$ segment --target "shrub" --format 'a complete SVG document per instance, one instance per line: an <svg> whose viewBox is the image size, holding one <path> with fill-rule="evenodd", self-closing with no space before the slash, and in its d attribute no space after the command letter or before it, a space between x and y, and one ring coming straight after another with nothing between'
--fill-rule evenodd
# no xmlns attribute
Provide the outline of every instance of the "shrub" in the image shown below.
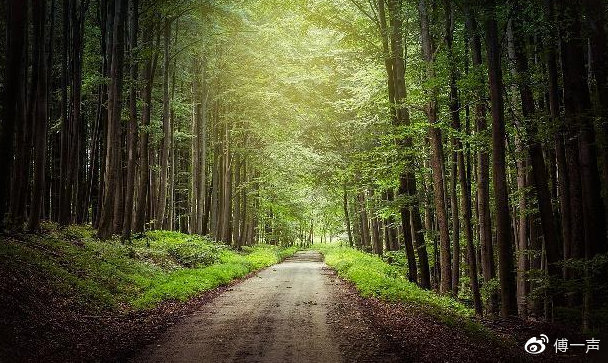
<svg viewBox="0 0 608 363"><path fill-rule="evenodd" d="M220 260L220 253L223 248L222 246L198 242L187 242L170 247L168 250L169 255L175 259L177 263L183 266L192 268L195 267L202 267L214 264Z"/></svg>

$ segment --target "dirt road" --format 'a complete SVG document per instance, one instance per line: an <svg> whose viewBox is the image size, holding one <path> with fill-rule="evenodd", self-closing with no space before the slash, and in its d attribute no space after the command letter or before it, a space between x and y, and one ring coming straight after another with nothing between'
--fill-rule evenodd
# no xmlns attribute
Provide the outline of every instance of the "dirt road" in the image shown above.
<svg viewBox="0 0 608 363"><path fill-rule="evenodd" d="M227 289L192 313L183 317L132 358L136 362L410 362L473 362L528 361L520 346L505 347L479 336L471 337L460 326L448 326L410 306L382 302L371 298L362 298L351 284L344 282L322 262L322 256L316 252L307 251L298 253L284 262L271 267ZM521 336L526 338L535 332L525 331Z"/></svg>
<svg viewBox="0 0 608 363"><path fill-rule="evenodd" d="M327 277L321 255L315 252L307 251L298 253L284 262L267 269L235 286L213 300L190 318L184 320L166 332L157 343L146 348L135 360L145 362L331 362L341 362L340 348L330 329L329 311L334 302L333 280Z"/></svg>

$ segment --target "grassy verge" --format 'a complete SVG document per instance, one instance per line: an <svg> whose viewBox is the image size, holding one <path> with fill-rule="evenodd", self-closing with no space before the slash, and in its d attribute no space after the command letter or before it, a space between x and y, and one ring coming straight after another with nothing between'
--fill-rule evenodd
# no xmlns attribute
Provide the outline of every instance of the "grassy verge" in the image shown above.
<svg viewBox="0 0 608 363"><path fill-rule="evenodd" d="M441 296L431 291L422 289L402 276L402 269L384 262L380 257L350 248L324 244L312 246L324 255L326 263L337 271L338 275L355 284L361 295L365 297L374 297L391 302L401 302L413 308L428 314L451 326L459 326L472 333L487 335L489 331L480 324L473 320L474 311L470 308L452 298L445 296Z"/></svg>
<svg viewBox="0 0 608 363"><path fill-rule="evenodd" d="M0 261L21 278L39 282L58 294L69 298L79 305L84 305L90 310L133 310L153 307L161 301L174 299L183 301L201 292L226 284L251 272L274 264L295 252L295 248L283 248L267 245L259 245L245 248L243 252L236 252L223 245L214 243L203 237L187 235L175 232L159 231L148 232L141 238L135 239L129 244L124 244L117 240L101 241L94 237L94 230L84 226L72 226L59 230L55 225L45 223L43 235L27 235L5 238L0 245Z"/></svg>

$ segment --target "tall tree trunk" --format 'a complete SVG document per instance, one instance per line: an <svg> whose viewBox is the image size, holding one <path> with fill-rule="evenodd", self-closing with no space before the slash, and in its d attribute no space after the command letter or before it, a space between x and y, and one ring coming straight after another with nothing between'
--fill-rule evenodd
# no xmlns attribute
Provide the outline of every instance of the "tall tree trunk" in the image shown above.
<svg viewBox="0 0 608 363"><path fill-rule="evenodd" d="M347 231L349 245L352 249L353 245L353 239L350 220L348 202L348 196L346 184L344 185L343 194L343 208L344 212L345 224Z"/></svg>
<svg viewBox="0 0 608 363"><path fill-rule="evenodd" d="M460 281L460 220L457 191L458 175L458 161L462 153L462 144L457 136L452 136L452 147L453 149L451 162L450 185L450 199L453 235L452 281L453 294L457 297ZM454 25L455 27L454 12L450 0L445 0L444 4L446 15L445 40L447 48L450 72L449 77L450 90L449 99L449 106L452 123L452 127L458 132L460 131L460 109L459 94L457 86L458 74L453 49ZM461 182L462 189L461 193L464 193L464 186Z"/></svg>
<svg viewBox="0 0 608 363"><path fill-rule="evenodd" d="M47 149L46 182L43 200L44 200L44 205L43 209L45 213L44 218L55 221L57 220L57 216L53 198L55 190L55 170L56 162L54 150L57 139L55 136L49 133L47 142L48 146ZM49 16L50 21L49 34L47 42L48 56L48 63L51 67L54 63L54 44L55 40L53 34L55 34L56 0L51 0ZM51 95L48 95L51 99L48 109L49 121L57 117ZM56 83L53 76L53 72L50 72L48 90L56 89Z"/></svg>
<svg viewBox="0 0 608 363"><path fill-rule="evenodd" d="M357 195L359 210L359 214L361 230L361 248L367 251L371 244L371 238L370 233L369 220L366 205L365 191L360 191Z"/></svg>
<svg viewBox="0 0 608 363"><path fill-rule="evenodd" d="M70 111L68 95L71 73L69 68L70 58L70 27L70 20L72 11L69 0L63 0L63 32L62 36L63 42L62 63L61 118L61 137L60 165L59 216L58 220L61 225L69 225L71 216L71 196L72 180L71 175L74 166L70 157L72 135L73 121L70 115Z"/></svg>
<svg viewBox="0 0 608 363"><path fill-rule="evenodd" d="M530 121L528 120L519 120L516 114L514 122L518 128L519 132L515 135L516 179L518 198L518 202L517 207L513 206L513 213L514 217L513 221L517 260L517 270L516 274L518 315L522 318L526 318L527 314L527 308L526 297L528 293L528 285L526 275L529 269L528 264L528 217L527 204L528 194L527 190L529 183L527 179L529 162L527 152L524 145L525 134L524 130L526 125L522 124ZM507 35L508 45L508 52L511 74L519 83L517 67L515 66L518 56L515 49L514 28L515 27L513 19L510 19L508 23ZM512 87L512 93L511 97L514 104L520 104L520 100L517 96L518 87L516 83ZM514 218L518 215L518 219Z"/></svg>
<svg viewBox="0 0 608 363"><path fill-rule="evenodd" d="M170 168L169 166L168 185L168 199L167 203L168 209L166 218L162 228L165 230L174 230L175 214L175 183L176 171L175 154L177 150L175 144L172 141L169 156L169 160ZM175 140L175 132L178 126L177 122L175 122L174 115L174 111L172 108L170 117L172 121L171 134L171 140Z"/></svg>
<svg viewBox="0 0 608 363"><path fill-rule="evenodd" d="M446 294L452 292L452 274L449 226L446 206L443 163L443 143L441 131L437 125L437 93L436 89L431 89L428 96L429 100L426 106L425 113L431 125L429 130L429 134L431 149L431 165L432 173L435 209L439 224L440 248L441 270L441 281L440 292ZM434 46L430 31L426 0L420 0L418 7L420 18L422 49L423 57L427 67L426 77L431 80L434 76Z"/></svg>
<svg viewBox="0 0 608 363"><path fill-rule="evenodd" d="M237 151L234 157L234 183L233 187L234 191L233 199L234 201L233 216L232 231L229 232L232 234L232 243L234 247L239 248L238 243L240 239L241 206L241 195L239 191L241 184L241 175L242 165L241 156Z"/></svg>
<svg viewBox="0 0 608 363"><path fill-rule="evenodd" d="M495 276L495 268L491 224L489 192L489 170L490 168L488 151L486 145L482 145L478 152L477 165L477 212L478 216L481 263L483 279L485 284L489 283ZM472 9L467 9L467 17L468 27L471 34L470 41L473 67L479 68L483 66L482 59L481 41L475 17ZM486 105L484 101L478 101L475 106L475 122L477 134L487 135ZM487 309L490 313L494 313L498 307L496 294L492 293L488 301ZM486 92L479 90L480 96ZM479 82L483 82L481 78Z"/></svg>
<svg viewBox="0 0 608 363"><path fill-rule="evenodd" d="M460 209L462 213L462 225L466 242L468 272L473 304L476 314L482 315L482 304L477 273L478 269L472 227L472 217L470 176L467 174L471 167L465 168L465 161L464 144L460 137L453 137L453 146L456 151L453 156L457 160L453 161L452 171L453 175L452 190L452 204L455 211L452 216L454 225L454 261L460 261L459 254L455 251L460 240L458 231L459 227L457 207L456 178L460 184L461 188ZM453 50L453 35L455 23L452 5L450 1L445 1L444 5L446 9L446 39L450 60L450 110L452 118L452 126L457 133L461 132L460 110L461 108L457 85L458 72ZM465 110L466 120L465 135L469 135L469 119L468 109ZM454 263L453 270L454 276L459 276L459 264ZM458 279L452 279L455 289L458 285ZM468 73L468 62L465 67Z"/></svg>
<svg viewBox="0 0 608 363"><path fill-rule="evenodd" d="M386 236L386 241L387 249L391 251L399 251L399 246L398 235L395 216L392 214L387 217L385 222ZM394 192L392 188L386 189L386 199L389 204L392 204L394 201Z"/></svg>
<svg viewBox="0 0 608 363"><path fill-rule="evenodd" d="M560 33L568 35L562 37L561 47L562 65L564 84L564 107L567 126L572 138L578 141L576 146L570 141L570 151L578 147L578 160L572 160L580 172L582 207L584 231L584 247L586 257L591 257L598 251L606 250L606 237L605 212L601 190L601 180L598 167L595 134L592 115L593 113L586 74L584 43L579 40L582 36L582 26L579 11L581 7L580 1L561 1L562 28ZM580 219L572 222L580 224Z"/></svg>
<svg viewBox="0 0 608 363"><path fill-rule="evenodd" d="M608 58L608 37L605 26L606 22L606 6L605 1L599 0L582 0L585 11L587 28L590 35L591 67L596 83L598 97L600 122L599 123L599 131L603 139L602 149L599 153L602 166L602 181L604 189L604 206L608 209L608 100L608 71L605 65ZM608 249L608 244L604 243L603 245L598 245L597 253L605 253ZM604 213L608 214L608 210Z"/></svg>
<svg viewBox="0 0 608 363"><path fill-rule="evenodd" d="M48 92L47 86L48 80L46 46L46 0L33 0L32 6L34 46L37 50L33 70L35 74L33 83L34 93L34 103L29 106L33 108L31 115L33 117L34 133L34 155L33 184L32 188L33 192L29 219L28 222L28 230L32 232L38 232L40 228L40 223L44 198L46 166L46 144L47 138L48 108L47 100Z"/></svg>
<svg viewBox="0 0 608 363"><path fill-rule="evenodd" d="M457 188L458 178L458 152L452 152L450 164L451 164L450 181L450 204L452 223L452 238L453 242L452 257L452 292L454 296L458 296L460 281L460 263L461 259L460 234L460 214L458 202ZM455 137L452 137L452 143L454 147L457 147L457 142Z"/></svg>
<svg viewBox="0 0 608 363"><path fill-rule="evenodd" d="M506 176L505 147L505 131L504 104L502 91L503 87L498 28L496 17L496 5L493 0L487 7L487 11L485 23L489 81L493 123L492 134L493 187L496 206L496 236L498 249L499 267L499 278L501 290L501 313L502 317L513 315L517 312L516 302L515 273L513 263L513 254L508 197L508 188Z"/></svg>
<svg viewBox="0 0 608 363"><path fill-rule="evenodd" d="M605 212L601 192L601 180L598 168L595 132L593 122L593 111L589 92L585 61L585 47L580 40L583 36L582 30L579 1L562 1L560 11L560 34L563 34L560 45L563 76L564 111L568 136L566 147L571 198L570 205L573 212L571 221L572 225L572 257L590 259L598 252L606 250L606 226ZM587 282L583 289L583 329L588 329L592 292ZM583 244L575 234L581 223L580 210L582 210ZM583 273L586 282L589 278L589 272L586 266Z"/></svg>
<svg viewBox="0 0 608 363"><path fill-rule="evenodd" d="M246 237L249 214L248 208L249 208L248 202L249 176L248 172L249 164L245 158L242 165L243 173L242 177L243 181L243 185L240 192L241 196L241 224L239 234L239 239L237 243L239 249L246 243L247 239ZM247 146L247 138L245 143Z"/></svg>
<svg viewBox="0 0 608 363"><path fill-rule="evenodd" d="M84 38L84 23L89 1L72 1L70 9L71 15L71 60L70 64L71 84L71 108L69 116L70 126L68 160L69 168L67 184L69 193L66 199L67 209L65 213L64 222L70 222L83 223L83 214L86 209L84 203L86 172L86 152L87 124L83 118L81 109L82 97L82 77Z"/></svg>
<svg viewBox="0 0 608 363"><path fill-rule="evenodd" d="M531 82L527 58L523 46L517 42L517 39L524 39L520 36L522 23L517 17L512 22L513 40L513 54L516 65L516 77L518 81L524 121L524 125L527 135L528 152L532 169L532 181L537 197L547 259L547 267L550 277L559 275L559 268L556 264L559 260L559 253L558 238L556 234L551 195L548 184L548 177L542 147L540 142L535 120L530 120L536 112L532 89L530 87ZM526 268L527 261L521 261L519 268ZM519 8L519 3L515 1L515 9ZM527 289L520 281L521 288ZM524 247L524 242L520 241L521 247Z"/></svg>
<svg viewBox="0 0 608 363"><path fill-rule="evenodd" d="M7 29L8 35L7 40L5 77L6 83L5 95L4 116L0 126L0 170L4 170L0 178L0 232L6 224L6 215L9 209L10 196L9 195L12 172L15 168L23 168L23 165L17 165L13 159L14 153L13 149L16 126L20 128L25 127L25 53L26 49L25 44L27 21L27 2L20 0L10 0L7 4Z"/></svg>
<svg viewBox="0 0 608 363"><path fill-rule="evenodd" d="M79 126L76 138L77 138L75 150L77 162L77 173L75 174L74 181L76 188L74 206L74 216L76 224L83 224L86 220L89 203L87 181L89 177L87 165L87 141L91 132L88 122L84 119L81 107L82 99L83 59L84 55L85 39L84 35L86 18L90 0L81 0L75 8L74 13L74 43L73 56L74 60L73 69L74 76L73 83L73 102L74 118Z"/></svg>
<svg viewBox="0 0 608 363"><path fill-rule="evenodd" d="M160 162L160 174L157 205L157 216L156 224L157 228L161 228L165 224L167 204L167 185L169 161L169 156L171 145L171 126L170 111L169 88L170 47L171 21L168 19L165 20L163 32L164 46L163 79L163 109L162 120L163 132Z"/></svg>
<svg viewBox="0 0 608 363"><path fill-rule="evenodd" d="M130 76L129 105L129 121L127 139L127 178L125 196L125 204L122 238L127 239L130 237L133 223L134 200L136 176L137 131L138 116L137 107L137 95L138 65L136 55L136 51L138 44L137 40L139 11L138 0L131 0L129 12L129 32L130 40L129 44L130 56Z"/></svg>
<svg viewBox="0 0 608 363"><path fill-rule="evenodd" d="M561 220L561 235L563 247L563 258L566 259L570 258L571 242L571 213L569 193L570 188L568 180L568 172L563 134L564 132L563 122L560 118L560 108L558 78L557 58L555 50L558 44L554 31L551 29L545 42L545 61L547 69L549 109L551 120L558 126L555 136L555 152L557 167L557 186L559 201ZM555 14L553 0L545 0L545 11L549 24L553 25ZM563 272L564 277L566 277L566 270L564 267Z"/></svg>
<svg viewBox="0 0 608 363"><path fill-rule="evenodd" d="M200 81L199 77L200 69L200 63L194 58L193 65L192 96L192 117L191 132L192 134L190 168L191 177L190 206L189 232L192 234L197 233L201 234L199 230L200 226L198 222L199 209L199 198L200 194L198 189L200 186L200 177L201 173L199 164L200 146L200 109L199 105Z"/></svg>
<svg viewBox="0 0 608 363"><path fill-rule="evenodd" d="M199 113L200 113L199 133L197 137L200 137L199 152L199 167L200 173L198 190L197 223L200 234L205 235L208 233L207 223L209 205L207 187L207 107L207 90L205 82L205 78L202 79L201 85L203 93L201 96ZM202 71L204 76L205 69L203 67Z"/></svg>
<svg viewBox="0 0 608 363"><path fill-rule="evenodd" d="M207 189L205 198L202 225L202 234L205 235L210 234L210 225L211 211L212 201L213 187L212 183L213 181L212 179L210 185L206 185ZM213 170L211 173L213 179Z"/></svg>
<svg viewBox="0 0 608 363"><path fill-rule="evenodd" d="M144 67L145 84L144 84L142 97L143 101L142 110L142 128L139 139L139 172L137 190L137 202L136 206L133 230L138 233L142 233L145 228L148 202L154 200L149 193L150 184L149 151L149 132L148 128L151 120L152 93L159 54L156 51L153 55L149 56ZM152 43L152 31L144 33L144 44L148 44ZM160 32L157 33L156 45L160 43Z"/></svg>
<svg viewBox="0 0 608 363"><path fill-rule="evenodd" d="M97 136L96 150L97 156L93 161L93 165L95 173L90 185L93 213L93 227L98 229L100 223L102 206L106 165L106 158L107 119L108 115L107 108L108 84L103 83L98 88L97 106L96 110ZM113 18L113 5L112 1L107 1L97 0L97 19L101 29L100 45L102 60L99 71L104 77L109 78L111 40L112 28L111 21Z"/></svg>
<svg viewBox="0 0 608 363"><path fill-rule="evenodd" d="M467 177L465 169L464 155L461 151L458 155L458 167L459 179L462 190L461 191L461 208L463 215L463 228L467 245L467 255L468 271L474 308L477 314L481 316L482 310L482 305L477 273L477 260L475 254L475 249L471 222L472 218L471 207L471 195L470 178Z"/></svg>
<svg viewBox="0 0 608 363"><path fill-rule="evenodd" d="M179 122L176 120L174 107L169 101L170 132L170 136L168 180L168 194L167 207L168 205L167 215L163 222L162 228L165 230L174 230L175 217L176 207L175 203L176 193L175 187L176 173L175 155L178 150L175 141L175 133L179 126ZM171 78L170 82L171 86L171 93L169 99L171 100L175 99L176 81L177 57L173 57L173 63L171 67ZM179 18L178 18L175 25L175 29L173 32L173 44L177 44L179 33Z"/></svg>
<svg viewBox="0 0 608 363"><path fill-rule="evenodd" d="M219 139L217 130L219 127L217 124L218 120L215 116L214 121L214 127L215 131L213 132L214 140L212 171L212 186L210 190L211 196L211 201L209 210L211 223L210 224L210 234L215 241L219 239L218 229L219 225L219 210L220 204L219 200L220 192L220 160L221 162L220 154ZM217 103L215 107L217 108Z"/></svg>
<svg viewBox="0 0 608 363"><path fill-rule="evenodd" d="M404 170L400 176L399 194L407 197L411 202L401 207L400 211L408 264L408 280L413 281L418 281L418 273L416 269L416 260L414 252L414 244L418 253L418 265L420 272L420 286L424 288L430 288L430 277L428 263L428 259L417 199L416 180L412 171ZM395 119L397 126L408 126L410 122L409 112L405 104L407 96L405 81L405 45L403 41L403 4L402 0L388 0L388 6L390 15L389 22L391 27L390 38L391 48L392 72L388 72L388 77L392 77L394 88ZM399 148L406 149L413 145L410 137L399 137L396 142ZM412 235L411 226L416 233ZM410 219L414 222L410 225ZM409 217L412 212L412 218Z"/></svg>
<svg viewBox="0 0 608 363"><path fill-rule="evenodd" d="M373 251L377 255L381 256L383 252L382 242L379 231L379 221L374 209L372 209L371 224L371 239ZM370 199L372 199L373 204L373 198L374 192L372 189L370 192Z"/></svg>
<svg viewBox="0 0 608 363"><path fill-rule="evenodd" d="M226 244L231 245L232 243L232 186L232 178L233 174L231 141L229 138L229 128L227 122L224 126L224 132L225 152L223 162L224 162L223 166L224 170L223 175L223 185L222 189L223 193L222 210L222 218L223 222L221 232L221 240Z"/></svg>
<svg viewBox="0 0 608 363"><path fill-rule="evenodd" d="M206 194L206 160L207 156L206 133L206 94L204 82L204 67L201 63L197 61L194 68L195 72L193 86L194 118L193 116L193 134L196 136L193 138L192 159L192 196L193 200L192 211L192 233L204 234L204 219L206 204L205 206Z"/></svg>
<svg viewBox="0 0 608 363"><path fill-rule="evenodd" d="M121 173L120 166L121 162L120 117L122 104L121 99L122 88L123 42L123 26L124 14L126 10L127 0L115 0L114 6L113 27L111 49L110 84L108 88L108 122L106 140L106 160L105 164L103 200L98 232L99 238L105 239L110 237L115 231L114 217L116 210L116 195L120 192L118 189L123 187L119 184L120 178L119 173Z"/></svg>

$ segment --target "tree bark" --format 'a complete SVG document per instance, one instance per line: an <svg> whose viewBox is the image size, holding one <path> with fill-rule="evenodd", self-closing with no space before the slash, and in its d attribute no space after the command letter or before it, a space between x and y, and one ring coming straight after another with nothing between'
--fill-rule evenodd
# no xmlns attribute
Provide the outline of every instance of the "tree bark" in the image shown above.
<svg viewBox="0 0 608 363"><path fill-rule="evenodd" d="M157 216L156 224L157 228L161 228L165 224L167 201L167 185L169 161L169 154L171 146L171 126L170 111L169 88L170 47L171 19L166 19L164 25L163 33L164 45L163 80L163 111L162 118L163 132L160 162L160 169L159 190L157 204Z"/></svg>
<svg viewBox="0 0 608 363"><path fill-rule="evenodd" d="M425 112L430 124L429 135L431 150L431 162L435 209L439 224L441 271L441 279L440 292L446 294L452 292L451 250L450 245L449 226L445 198L445 192L443 162L444 155L441 131L437 125L437 90L431 89L428 94L429 99L425 109ZM426 77L431 80L434 76L434 46L430 31L426 0L420 0L418 7L420 17L421 35L421 39L423 58L427 67Z"/></svg>
<svg viewBox="0 0 608 363"><path fill-rule="evenodd" d="M200 233L199 228L198 217L199 213L198 209L199 205L198 201L199 197L200 175L199 157L200 153L200 110L199 103L200 83L199 78L200 66L196 59L193 62L192 100L192 119L191 132L193 136L191 144L191 159L190 168L191 176L190 205L190 210L189 231L191 234Z"/></svg>
<svg viewBox="0 0 608 363"><path fill-rule="evenodd" d="M344 212L345 224L347 230L349 245L352 249L353 245L353 239L350 220L348 202L348 195L346 185L344 185L343 196L343 208Z"/></svg>
<svg viewBox="0 0 608 363"><path fill-rule="evenodd" d="M137 94L138 66L135 53L138 45L137 34L139 30L138 24L139 12L138 0L131 0L129 12L129 32L130 40L129 44L130 56L130 81L131 83L129 93L129 121L127 139L127 180L126 184L124 218L122 234L123 239L128 239L131 234L133 222L134 200L136 176L136 172L137 134L138 113L137 108Z"/></svg>
<svg viewBox="0 0 608 363"><path fill-rule="evenodd" d="M536 112L532 89L530 87L531 82L527 58L522 46L517 42L518 36L521 31L521 23L516 17L512 22L513 30L513 55L515 59L515 74L518 81L524 121L524 125L527 135L528 152L532 169L532 182L537 195L540 218L542 228L547 259L547 268L550 276L556 276L560 273L559 268L556 264L559 260L558 238L556 234L551 195L548 184L548 177L542 147L539 138L535 120L530 120ZM520 261L519 269L527 267L527 261ZM519 7L519 2L515 2L515 9ZM521 288L525 288L524 283L520 282ZM524 243L520 241L522 248Z"/></svg>
<svg viewBox="0 0 608 363"><path fill-rule="evenodd" d="M375 210L372 209L371 224L371 239L373 251L377 255L381 256L383 252L382 242L379 231L379 221L376 215ZM374 190L370 190L370 200L374 194ZM372 201L373 203L373 198Z"/></svg>
<svg viewBox="0 0 608 363"><path fill-rule="evenodd" d="M420 272L420 286L424 288L430 288L430 277L428 263L428 259L417 199L416 180L413 172L404 170L400 176L399 194L407 197L408 201L407 205L402 206L400 210L405 248L408 261L408 280L413 281L418 281L418 273L416 269L416 260L414 252L414 244L418 253L418 265ZM394 86L394 102L396 126L408 126L410 122L409 112L405 104L407 96L405 81L405 46L402 31L403 27L402 0L388 0L388 6L390 15L389 22L391 27L390 38L391 48L392 72L388 72L389 86L391 75ZM404 149L412 147L411 137L399 137L396 142L399 148ZM410 226L410 212L412 216L413 225ZM412 235L411 226L416 233Z"/></svg>
<svg viewBox="0 0 608 363"><path fill-rule="evenodd" d="M458 175L458 161L462 153L462 144L457 136L452 136L452 147L453 149L451 161L450 186L450 204L452 221L453 239L452 278L452 289L454 296L458 296L460 280L460 220L457 191ZM444 4L446 15L445 41L447 47L449 66L449 83L450 87L449 102L449 109L453 127L455 131L460 132L460 109L459 94L457 85L458 75L453 48L454 26L454 12L450 0L445 0ZM462 193L464 193L464 186L461 182Z"/></svg>
<svg viewBox="0 0 608 363"><path fill-rule="evenodd" d="M34 125L34 153L33 184L32 188L33 192L29 218L28 223L28 231L37 233L40 229L40 223L44 198L46 170L46 144L47 138L48 108L47 100L48 92L47 86L48 82L46 43L45 39L46 33L46 0L32 0L32 7L34 43L33 44L36 49L36 59L33 66L34 78L32 85L34 89L34 103L29 106L33 108L31 115L33 118L32 124Z"/></svg>
<svg viewBox="0 0 608 363"><path fill-rule="evenodd" d="M591 57L590 56L591 68L596 83L599 108L598 114L600 117L599 128L599 132L603 138L603 144L599 155L603 167L601 176L604 189L603 192L605 212L608 216L608 181L608 71L605 65L608 58L608 36L605 29L606 19L606 5L604 1L600 0L583 0L586 18L587 31L590 35L589 39L590 43ZM608 249L608 244L604 243L604 245L598 245L597 253L605 253Z"/></svg>
<svg viewBox="0 0 608 363"><path fill-rule="evenodd" d="M566 123L570 137L566 148L575 154L578 148L578 161L572 155L572 163L569 167L574 167L580 170L581 195L584 232L584 245L585 257L591 258L595 253L606 249L606 237L605 212L601 190L601 181L597 161L596 141L592 115L593 111L590 97L584 56L585 52L584 43L580 40L583 36L579 9L581 5L580 1L562 1L560 10L561 21L561 34L568 34L561 39L561 59L564 82L564 107ZM581 220L573 219L572 224L580 224ZM569 178L572 187L572 178ZM571 204L572 209L576 206Z"/></svg>
<svg viewBox="0 0 608 363"><path fill-rule="evenodd" d="M121 162L120 117L122 104L121 99L122 88L123 42L123 23L127 2L126 0L115 0L113 9L114 13L113 27L111 49L110 84L108 88L108 122L106 140L106 160L105 164L103 202L101 209L101 213L98 232L98 237L102 239L107 239L116 231L114 221L116 206L116 194L120 192L117 188L121 188L119 172L121 173L120 166Z"/></svg>
<svg viewBox="0 0 608 363"><path fill-rule="evenodd" d="M370 233L369 220L366 205L366 200L365 193L366 192L362 191L357 194L358 203L359 207L359 214L361 230L361 248L366 251L368 251L371 245L371 238Z"/></svg>
<svg viewBox="0 0 608 363"><path fill-rule="evenodd" d="M149 154L149 132L148 128L151 120L152 93L158 58L158 51L153 55L149 56L144 67L145 85L144 83L142 98L143 102L142 109L142 129L139 136L139 171L137 187L137 199L135 213L133 230L137 233L142 233L145 229L148 201L153 200L149 194L150 181ZM149 45L152 41L152 31L144 32L144 43ZM158 45L160 38L160 33L158 33L156 42Z"/></svg>
<svg viewBox="0 0 608 363"><path fill-rule="evenodd" d="M478 216L481 263L484 284L489 283L495 276L495 268L491 224L489 192L489 154L486 146L482 145L477 156L477 212ZM474 67L479 68L483 67L482 56L481 41L476 19L472 9L467 9L467 17L468 27L471 33L470 40L472 59L472 63ZM475 106L475 125L477 134L483 138L487 135L486 105L484 101L478 101ZM487 309L490 313L494 313L498 307L496 294L491 294L489 301L488 299ZM484 95L485 91L479 90L480 96ZM480 79L480 83L484 81Z"/></svg>
<svg viewBox="0 0 608 363"><path fill-rule="evenodd" d="M502 91L503 86L498 29L496 18L496 5L493 0L487 7L487 11L485 23L489 81L493 123L492 132L492 143L493 179L494 195L496 206L496 236L498 249L499 267L499 278L501 290L501 316L506 317L517 313L516 301L515 274L513 263L513 254L511 230L510 226L511 222L509 211L505 156L505 133L504 104Z"/></svg>
<svg viewBox="0 0 608 363"><path fill-rule="evenodd" d="M25 50L27 19L27 2L20 0L10 0L7 4L8 19L7 24L8 35L7 40L5 77L6 83L4 113L3 120L0 124L0 170L4 170L0 178L0 231L7 225L8 219L6 215L9 209L11 176L14 169L24 167L13 162L14 150L13 151L15 129L25 127Z"/></svg>
<svg viewBox="0 0 608 363"><path fill-rule="evenodd" d="M516 114L514 123L518 126L519 131L515 136L516 179L518 198L518 203L513 211L514 219L513 219L517 261L517 270L516 274L518 315L522 318L526 318L527 314L527 308L526 297L528 293L528 286L526 274L529 269L528 262L528 233L527 188L529 184L527 179L529 162L527 150L525 150L524 141L525 137L524 132L526 125L523 124L532 120L519 120ZM518 59L519 54L516 54L515 33L514 29L516 21L510 19L508 23L507 33L508 47L508 53L510 64L510 70L517 83L512 86L512 96L513 104L520 104L520 100L517 96L521 82L516 64ZM521 99L523 104L524 100L522 92L519 92ZM514 1L514 9L517 9L517 3ZM522 117L529 117L532 115L526 115L522 113ZM518 216L517 220L514 216Z"/></svg>

